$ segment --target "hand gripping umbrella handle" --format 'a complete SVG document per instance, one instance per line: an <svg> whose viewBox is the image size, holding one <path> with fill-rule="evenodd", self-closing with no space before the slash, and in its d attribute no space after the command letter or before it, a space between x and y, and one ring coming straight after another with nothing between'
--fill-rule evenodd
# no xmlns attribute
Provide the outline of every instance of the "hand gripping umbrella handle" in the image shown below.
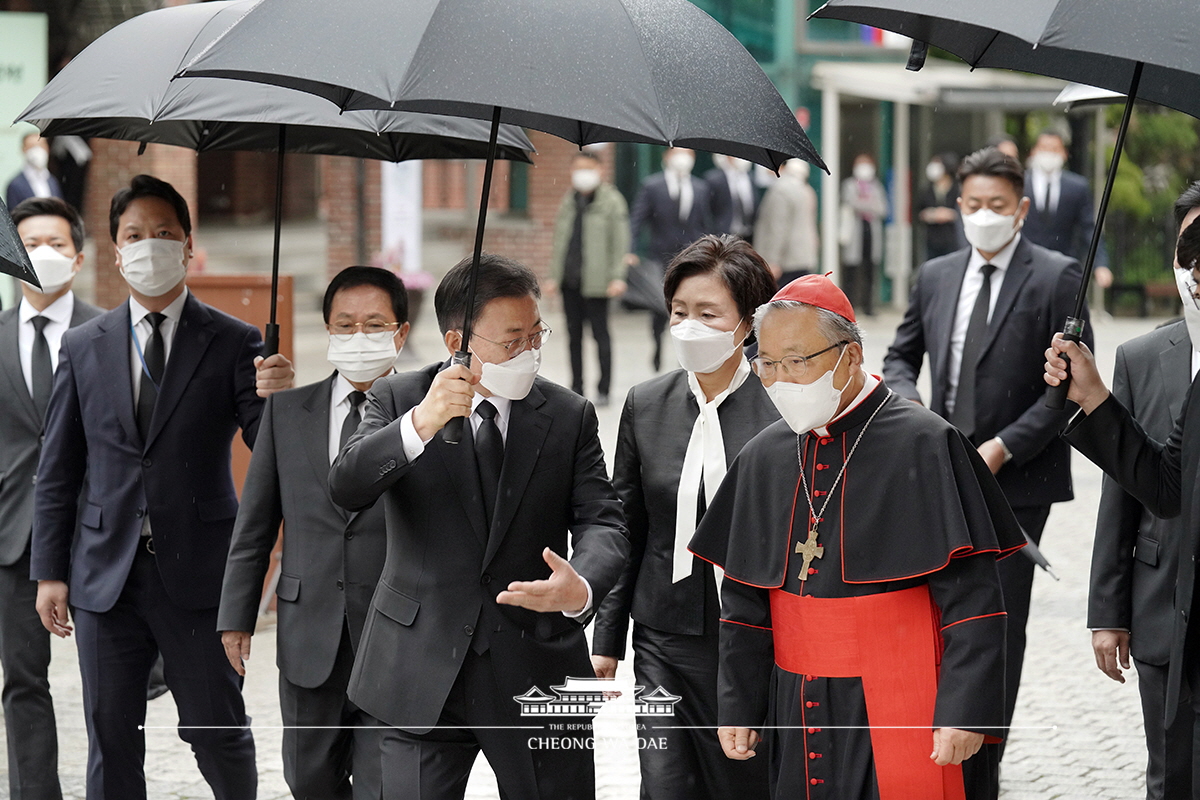
<svg viewBox="0 0 1200 800"><path fill-rule="evenodd" d="M465 417L453 417L446 423L441 432L442 439L448 444L456 445L461 442ZM450 361L452 365L462 364L469 368L471 364L471 356L469 352L460 350L455 353Z"/></svg>
<svg viewBox="0 0 1200 800"><path fill-rule="evenodd" d="M265 325L264 340L262 355L266 359L279 352L280 330L280 326L273 322Z"/></svg>
<svg viewBox="0 0 1200 800"><path fill-rule="evenodd" d="M1047 388L1045 399L1045 407L1056 410L1061 410L1065 408L1070 382L1070 358L1065 354L1060 355L1066 363L1067 377L1057 386L1051 386ZM1063 330L1063 339L1079 343L1085 324L1083 320L1075 317L1068 317Z"/></svg>

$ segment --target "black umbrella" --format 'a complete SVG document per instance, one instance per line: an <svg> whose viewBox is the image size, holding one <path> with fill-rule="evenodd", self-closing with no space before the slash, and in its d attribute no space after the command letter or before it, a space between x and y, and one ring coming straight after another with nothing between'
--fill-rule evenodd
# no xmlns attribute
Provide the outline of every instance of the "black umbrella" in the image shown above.
<svg viewBox="0 0 1200 800"><path fill-rule="evenodd" d="M284 152L294 152L372 158L393 161L434 158L485 158L488 153L488 126L480 121L409 112L359 111L343 113L313 95L261 84L219 80L171 79L180 66L253 5L252 0L211 2L167 8L142 14L108 31L71 61L38 95L18 119L35 124L45 136L68 134L184 146L200 152L215 150L245 150L278 152L271 314L266 337L266 354L278 351L275 296L277 291ZM506 125L499 134L498 156L527 162L533 147L522 131Z"/></svg>
<svg viewBox="0 0 1200 800"><path fill-rule="evenodd" d="M1040 74L1109 89L1124 94L1127 100L1105 186L1097 210L1097 219L1073 313L1064 326L1065 337L1078 341L1083 327L1082 312L1106 213L1134 103L1139 97L1200 117L1200 94L1194 90L1200 70L1200 15L1194 2L1183 0L1005 0L829 0L812 16L844 20L890 30L915 39L909 69L920 69L928 44L954 53L973 67L998 67ZM1047 391L1047 405L1055 409L1065 407L1068 380Z"/></svg>
<svg viewBox="0 0 1200 800"><path fill-rule="evenodd" d="M262 0L179 74L249 80L313 92L344 108L391 108L450 114L540 129L581 145L593 142L644 142L689 147L743 157L774 169L793 156L825 167L790 110L751 55L723 27L686 0L340 0ZM491 174L490 163L483 184L474 260L476 267L481 252ZM474 306L475 273L471 271L466 307ZM473 323L468 313L463 332L464 349ZM452 441L462 423L446 429ZM465 348L455 359L469 364Z"/></svg>
<svg viewBox="0 0 1200 800"><path fill-rule="evenodd" d="M25 248L4 202L0 199L0 273L7 274L41 287Z"/></svg>

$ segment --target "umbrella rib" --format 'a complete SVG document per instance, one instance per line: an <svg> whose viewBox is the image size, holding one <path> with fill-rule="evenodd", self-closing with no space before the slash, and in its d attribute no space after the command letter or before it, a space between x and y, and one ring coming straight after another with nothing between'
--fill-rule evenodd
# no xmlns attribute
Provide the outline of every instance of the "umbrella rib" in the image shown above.
<svg viewBox="0 0 1200 800"><path fill-rule="evenodd" d="M647 56L640 29L628 9L624 0L620 0L619 5L626 16L633 31L643 58L643 63L650 63ZM653 70L650 70L650 85L655 97L656 110L662 115L663 109L662 101L655 78ZM673 146L674 135L663 136L669 146ZM664 132L660 128L660 134Z"/></svg>

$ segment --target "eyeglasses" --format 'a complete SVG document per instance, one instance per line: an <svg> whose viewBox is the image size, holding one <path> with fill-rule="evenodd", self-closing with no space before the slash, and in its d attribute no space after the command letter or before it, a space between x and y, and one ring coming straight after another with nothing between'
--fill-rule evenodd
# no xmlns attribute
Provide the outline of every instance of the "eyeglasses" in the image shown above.
<svg viewBox="0 0 1200 800"><path fill-rule="evenodd" d="M496 345L505 349L510 358L514 357L524 351L529 347L533 349L540 349L552 333L551 328L545 327L526 337L523 337L506 342L497 342L486 338L478 334L472 333L473 337Z"/></svg>
<svg viewBox="0 0 1200 800"><path fill-rule="evenodd" d="M842 340L808 356L787 356L781 359L772 361L761 357L751 358L751 366L756 375L763 380L775 380L777 366L781 366L784 374L791 379L801 380L806 376L810 361L832 350L849 344L851 340Z"/></svg>
<svg viewBox="0 0 1200 800"><path fill-rule="evenodd" d="M372 319L364 322L354 323L342 322L327 324L327 330L334 335L351 335L359 330L367 334L377 334L397 330L401 323L397 322L387 322L377 319Z"/></svg>
<svg viewBox="0 0 1200 800"><path fill-rule="evenodd" d="M1200 286L1193 277L1194 273L1190 271L1187 271L1184 285L1188 296L1198 311L1200 308L1200 298L1197 298L1197 292Z"/></svg>

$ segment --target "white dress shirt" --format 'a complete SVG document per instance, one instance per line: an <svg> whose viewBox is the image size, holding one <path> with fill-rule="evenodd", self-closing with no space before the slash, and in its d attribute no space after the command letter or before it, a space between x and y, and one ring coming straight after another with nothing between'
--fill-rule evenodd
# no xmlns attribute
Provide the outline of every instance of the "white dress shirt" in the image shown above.
<svg viewBox="0 0 1200 800"><path fill-rule="evenodd" d="M679 203L679 215L680 221L687 222L693 203L693 188L690 173L681 177L674 170L663 170L670 197Z"/></svg>
<svg viewBox="0 0 1200 800"><path fill-rule="evenodd" d="M332 388L330 402L328 451L331 465L340 451L341 435L341 430L351 410L350 394L357 389L339 372ZM365 400L359 406L360 419L366 404ZM383 378L393 373L389 371Z"/></svg>
<svg viewBox="0 0 1200 800"><path fill-rule="evenodd" d="M472 412L469 418L473 436L477 433L483 419L476 411L481 401L488 400L497 410L494 421L499 429L503 441L507 444L507 430L513 401L497 396L485 397L477 392L472 399ZM401 440L405 455L409 463L415 461L423 452L430 439L421 440L412 421L413 410L411 409L401 417L400 428ZM593 607L593 592L589 581L581 575L587 590L587 600L583 609L577 612L562 612L566 617L575 618L584 615Z"/></svg>
<svg viewBox="0 0 1200 800"><path fill-rule="evenodd" d="M733 205L733 224L735 228L734 233L740 234L749 227L748 214L753 210L754 200L754 192L750 172L736 169L722 169L729 188Z"/></svg>
<svg viewBox="0 0 1200 800"><path fill-rule="evenodd" d="M41 198L53 197L50 185L50 181L51 173L46 169L37 170L27 164L22 171L28 181L34 197Z"/></svg>
<svg viewBox="0 0 1200 800"><path fill-rule="evenodd" d="M49 348L52 369L56 371L62 335L68 330L74 307L74 298L73 291L69 291L42 311L38 311L22 297L19 306L18 346L21 366L27 387L32 397L33 390L32 377L32 348L36 330L31 320L37 316L46 317L49 321L45 326L43 332Z"/></svg>
<svg viewBox="0 0 1200 800"><path fill-rule="evenodd" d="M152 326L147 316L150 312L131 296L129 300L131 323L136 339L131 336L131 375L135 405L139 395L143 371L143 356L147 342L152 332ZM178 327L184 304L188 296L188 290L185 286L179 297L174 300L161 312L166 317L159 327L164 342L164 365L168 363L172 347L173 337Z"/></svg>
<svg viewBox="0 0 1200 800"><path fill-rule="evenodd" d="M1057 170L1052 173L1046 173L1039 169L1031 169L1027 174L1031 183L1032 196L1037 210L1053 213L1056 211L1060 195L1062 170Z"/></svg>
<svg viewBox="0 0 1200 800"><path fill-rule="evenodd" d="M947 377L946 398L947 411L952 413L956 396L966 332L975 303L983 284L982 266L990 263L996 268L990 277L990 303L988 313L989 323L996 305L999 293L1012 258L1021 237L1019 232L1011 241L990 260L984 258L977 249L972 248L960 293L950 340L950 350Z"/></svg>

